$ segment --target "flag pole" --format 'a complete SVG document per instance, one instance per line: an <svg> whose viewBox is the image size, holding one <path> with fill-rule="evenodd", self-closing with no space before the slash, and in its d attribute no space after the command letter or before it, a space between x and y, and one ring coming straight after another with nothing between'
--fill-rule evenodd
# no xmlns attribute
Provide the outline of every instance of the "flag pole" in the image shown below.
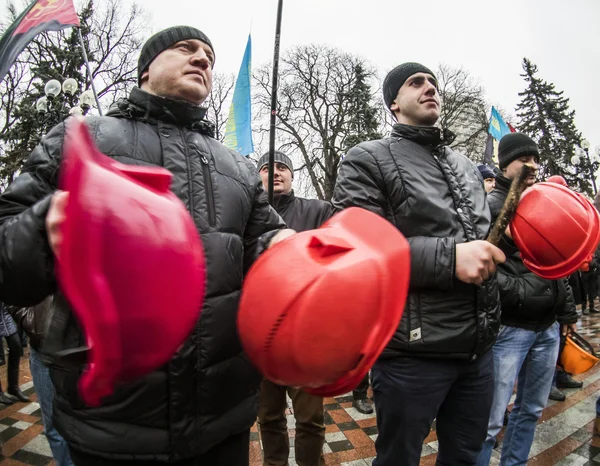
<svg viewBox="0 0 600 466"><path fill-rule="evenodd" d="M272 85L271 107L270 130L269 156L268 167L268 199L270 204L274 205L274 169L275 147L276 126L277 106L278 73L281 29L282 16L283 0L278 0L278 6L274 52Z"/></svg>
<svg viewBox="0 0 600 466"><path fill-rule="evenodd" d="M99 99L95 87L94 83L91 69L83 39L80 27L77 27L80 44L82 49L83 55L87 70L87 72L93 93L95 98L98 111L101 117L102 115L102 110L100 106Z"/></svg>

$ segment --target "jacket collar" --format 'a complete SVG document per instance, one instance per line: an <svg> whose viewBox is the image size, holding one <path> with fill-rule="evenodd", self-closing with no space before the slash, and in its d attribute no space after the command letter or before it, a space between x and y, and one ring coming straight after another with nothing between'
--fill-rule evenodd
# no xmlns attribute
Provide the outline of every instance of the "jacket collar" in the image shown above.
<svg viewBox="0 0 600 466"><path fill-rule="evenodd" d="M183 127L185 127L214 137L214 125L205 119L207 110L206 108L188 103L154 95L135 87L131 92L127 99L123 99L116 103L108 112L108 116L119 116L152 122L153 121L161 121Z"/></svg>
<svg viewBox="0 0 600 466"><path fill-rule="evenodd" d="M442 145L448 145L452 143L456 137L450 130L446 129L442 130L436 127L430 127L414 126L397 123L393 127L391 136L395 138L401 138L411 140L421 145L435 147Z"/></svg>
<svg viewBox="0 0 600 466"><path fill-rule="evenodd" d="M500 189L507 192L510 188L512 183L512 180L508 179L502 175L500 174L498 175L497 175L495 180L496 188L496 189Z"/></svg>
<svg viewBox="0 0 600 466"><path fill-rule="evenodd" d="M288 208L290 204L292 204L295 199L295 195L293 190L286 194L274 195L274 207L277 212L283 211Z"/></svg>

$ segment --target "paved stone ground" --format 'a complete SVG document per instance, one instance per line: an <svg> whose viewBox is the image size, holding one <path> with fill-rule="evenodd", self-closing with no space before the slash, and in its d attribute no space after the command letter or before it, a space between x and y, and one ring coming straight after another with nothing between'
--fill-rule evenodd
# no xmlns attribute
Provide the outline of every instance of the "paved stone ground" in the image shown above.
<svg viewBox="0 0 600 466"><path fill-rule="evenodd" d="M595 402L600 393L600 364L578 378L584 382L584 388L577 390L566 390L567 400L561 403L549 402L538 427L528 464L538 466L555 464L563 466L572 465L600 465L600 441L593 439L592 429L595 416ZM21 363L21 389L32 398L30 403L19 403L9 406L0 405L0 440L2 447L0 466L41 466L54 465L41 422L39 409L29 371L26 351ZM374 442L377 436L376 420L374 415L362 415L351 407L352 397L348 395L326 399L326 444L324 450L327 465L364 466L371 465L375 453ZM600 314L582 317L579 323L580 333L600 350ZM437 435L433 429L423 445L421 465L434 465L437 451ZM251 458L250 466L260 466L262 462L260 436L255 425L252 430L250 450ZM295 466L293 443L295 422L290 406L288 413L288 425L292 448L290 454L290 466ZM6 382L6 365L0 368L0 381ZM498 465L499 453L495 451L491 464Z"/></svg>

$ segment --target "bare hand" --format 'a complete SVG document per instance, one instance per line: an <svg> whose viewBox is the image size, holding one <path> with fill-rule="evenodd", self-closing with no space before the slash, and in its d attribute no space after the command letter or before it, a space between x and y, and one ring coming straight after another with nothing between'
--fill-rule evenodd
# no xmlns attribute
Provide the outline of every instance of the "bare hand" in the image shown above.
<svg viewBox="0 0 600 466"><path fill-rule="evenodd" d="M280 231L271 239L271 240L268 246L268 249L272 247L276 244L296 234L296 231L291 229L284 229Z"/></svg>
<svg viewBox="0 0 600 466"><path fill-rule="evenodd" d="M574 322L573 324L562 324L561 327L561 335L564 336L570 335L572 332L576 332L577 328L577 326Z"/></svg>
<svg viewBox="0 0 600 466"><path fill-rule="evenodd" d="M55 256L59 255L60 248L63 238L61 231L61 226L65 219L65 208L68 201L68 192L62 191L57 191L52 197L45 223L50 246Z"/></svg>
<svg viewBox="0 0 600 466"><path fill-rule="evenodd" d="M506 258L504 254L500 249L485 241L480 240L471 242L456 244L456 267L455 274L458 279L466 283L478 285L482 283L494 274L496 270L496 264L504 262Z"/></svg>

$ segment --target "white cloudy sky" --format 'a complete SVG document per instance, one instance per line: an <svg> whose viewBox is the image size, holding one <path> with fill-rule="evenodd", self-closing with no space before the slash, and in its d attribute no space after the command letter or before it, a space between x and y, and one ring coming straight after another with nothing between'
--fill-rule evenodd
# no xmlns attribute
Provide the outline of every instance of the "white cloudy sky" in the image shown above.
<svg viewBox="0 0 600 466"><path fill-rule="evenodd" d="M418 61L433 68L441 62L453 65L462 65L481 81L491 102L513 111L525 82L520 78L522 57L526 56L539 66L539 76L552 82L570 98L572 108L576 110L576 124L593 146L600 145L600 99L597 89L600 79L600 0L435 0L423 1L383 0L284 0L282 50L294 45L310 43L325 43L367 58L383 72L404 61ZM237 73L249 31L252 30L254 66L270 61L272 57L277 0L140 0L141 5L151 14L149 25L152 31L179 24L191 25L203 30L213 41L217 57L216 71ZM0 0L0 11L4 14L7 0ZM121 0L126 5L133 0Z"/></svg>
<svg viewBox="0 0 600 466"><path fill-rule="evenodd" d="M513 111L525 84L520 75L522 57L528 57L538 66L540 76L552 82L570 98L572 108L576 110L576 124L593 146L600 145L600 14L600 0L431 0L427 1L383 0L284 0L282 42L282 50L294 45L309 43L326 43L369 59L383 73L403 61L418 61L431 67L443 62L453 65L462 65L480 80L492 102ZM252 27L254 66L272 60L277 0L144 0L142 5L152 13L151 24L154 31L176 24L188 24L202 29L212 40L216 50L218 71L237 73L248 33Z"/></svg>

